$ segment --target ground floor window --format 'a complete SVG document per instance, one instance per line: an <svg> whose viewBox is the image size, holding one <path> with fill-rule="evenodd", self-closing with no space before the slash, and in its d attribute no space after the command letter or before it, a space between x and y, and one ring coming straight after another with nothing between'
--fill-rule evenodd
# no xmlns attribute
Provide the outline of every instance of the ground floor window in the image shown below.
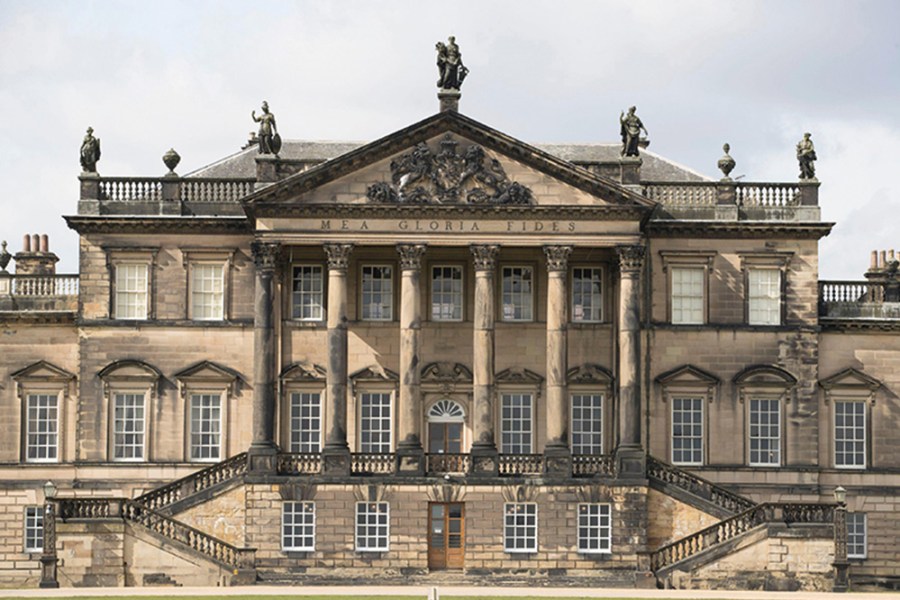
<svg viewBox="0 0 900 600"><path fill-rule="evenodd" d="M847 554L848 558L864 559L867 555L867 514L858 512L848 512L846 517L847 519Z"/></svg>
<svg viewBox="0 0 900 600"><path fill-rule="evenodd" d="M362 552L369 551L380 552L389 550L389 504L385 502L374 502L364 503L356 503L356 550Z"/></svg>
<svg viewBox="0 0 900 600"><path fill-rule="evenodd" d="M578 505L578 552L583 553L611 553L611 505L606 503L583 503Z"/></svg>
<svg viewBox="0 0 900 600"><path fill-rule="evenodd" d="M537 551L537 503L505 503L504 508L504 550L509 553L525 553Z"/></svg>
<svg viewBox="0 0 900 600"><path fill-rule="evenodd" d="M43 526L44 508L39 506L25 507L24 546L25 552L43 552Z"/></svg>
<svg viewBox="0 0 900 600"><path fill-rule="evenodd" d="M282 549L286 551L312 551L315 547L315 506L314 502L301 501L303 502L284 502L282 506Z"/></svg>

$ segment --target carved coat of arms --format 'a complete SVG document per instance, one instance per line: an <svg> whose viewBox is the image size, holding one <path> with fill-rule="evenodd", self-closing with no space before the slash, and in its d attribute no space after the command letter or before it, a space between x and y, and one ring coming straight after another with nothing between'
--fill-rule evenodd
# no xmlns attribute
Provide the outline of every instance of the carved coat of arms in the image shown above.
<svg viewBox="0 0 900 600"><path fill-rule="evenodd" d="M458 148L459 143L448 134L440 141L440 150L436 153L423 142L416 145L413 149L391 162L392 183L381 182L368 186L367 197L372 201L385 203L494 204L514 204L527 205L533 203L533 195L530 189L514 181L510 181L499 161L488 157L481 146L475 144L468 146L461 154Z"/></svg>

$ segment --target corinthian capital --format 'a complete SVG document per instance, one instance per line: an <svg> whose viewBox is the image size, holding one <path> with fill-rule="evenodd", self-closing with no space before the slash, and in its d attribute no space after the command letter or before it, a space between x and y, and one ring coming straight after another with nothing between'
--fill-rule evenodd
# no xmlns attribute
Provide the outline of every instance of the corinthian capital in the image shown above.
<svg viewBox="0 0 900 600"><path fill-rule="evenodd" d="M567 267L568 258L573 249L572 246L545 246L544 251L546 258L548 271L566 271Z"/></svg>
<svg viewBox="0 0 900 600"><path fill-rule="evenodd" d="M255 241L251 243L251 250L255 265L258 271L274 271L277 265L281 249L281 244L274 242Z"/></svg>
<svg viewBox="0 0 900 600"><path fill-rule="evenodd" d="M492 271L495 266L497 256L499 252L499 245L471 245L470 248L474 258L475 271Z"/></svg>
<svg viewBox="0 0 900 600"><path fill-rule="evenodd" d="M327 262L329 270L335 270L346 271L348 267L349 258L353 248L353 244L331 243L327 243L323 245L327 258Z"/></svg>
<svg viewBox="0 0 900 600"><path fill-rule="evenodd" d="M628 246L619 246L615 248L619 259L619 265L621 272L636 272L640 270L642 266L645 253L645 247L641 245L632 245Z"/></svg>
<svg viewBox="0 0 900 600"><path fill-rule="evenodd" d="M401 270L419 270L422 256L423 256L427 247L423 244L397 244L397 251L400 256L400 260Z"/></svg>

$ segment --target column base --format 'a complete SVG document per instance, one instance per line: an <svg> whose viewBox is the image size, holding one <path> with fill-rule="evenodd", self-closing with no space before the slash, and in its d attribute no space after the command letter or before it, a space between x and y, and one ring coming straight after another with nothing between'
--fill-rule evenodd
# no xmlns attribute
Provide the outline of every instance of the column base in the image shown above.
<svg viewBox="0 0 900 600"><path fill-rule="evenodd" d="M643 449L639 446L621 446L615 451L616 478L621 479L642 480L646 479L646 455Z"/></svg>
<svg viewBox="0 0 900 600"><path fill-rule="evenodd" d="M349 477L351 473L351 458L349 449L346 445L329 447L326 445L322 452L322 467L321 471L323 475L345 477Z"/></svg>
<svg viewBox="0 0 900 600"><path fill-rule="evenodd" d="M410 445L405 447L401 445L397 449L395 471L398 476L415 477L420 477L425 475L425 454L421 445Z"/></svg>
<svg viewBox="0 0 900 600"><path fill-rule="evenodd" d="M836 593L844 593L849 591L849 562L833 562L834 574L834 582L832 591Z"/></svg>
<svg viewBox="0 0 900 600"><path fill-rule="evenodd" d="M499 454L495 446L483 446L473 445L470 453L471 457L471 461L469 473L472 477L499 477Z"/></svg>
<svg viewBox="0 0 900 600"><path fill-rule="evenodd" d="M647 551L637 551L637 566L635 576L634 587L638 589L657 589L657 578L650 568L651 563L650 556L651 553Z"/></svg>
<svg viewBox="0 0 900 600"><path fill-rule="evenodd" d="M39 584L39 588L44 589L54 589L60 587L57 578L57 573L58 557L53 555L43 555L40 559L42 574Z"/></svg>
<svg viewBox="0 0 900 600"><path fill-rule="evenodd" d="M544 453L543 469L545 477L555 479L572 478L572 456L568 446L546 446Z"/></svg>
<svg viewBox="0 0 900 600"><path fill-rule="evenodd" d="M278 454L279 450L277 446L271 442L253 442L248 450L248 472L256 474L273 474L277 473Z"/></svg>

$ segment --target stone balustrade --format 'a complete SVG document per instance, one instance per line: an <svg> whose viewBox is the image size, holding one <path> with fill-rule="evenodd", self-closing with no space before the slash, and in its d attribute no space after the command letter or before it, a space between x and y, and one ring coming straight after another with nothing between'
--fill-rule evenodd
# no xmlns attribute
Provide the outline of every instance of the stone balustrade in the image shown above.
<svg viewBox="0 0 900 600"><path fill-rule="evenodd" d="M824 280L818 282L818 305L820 318L824 320L842 319L863 320L900 320L900 281L888 280L883 282L871 281L856 281Z"/></svg>

